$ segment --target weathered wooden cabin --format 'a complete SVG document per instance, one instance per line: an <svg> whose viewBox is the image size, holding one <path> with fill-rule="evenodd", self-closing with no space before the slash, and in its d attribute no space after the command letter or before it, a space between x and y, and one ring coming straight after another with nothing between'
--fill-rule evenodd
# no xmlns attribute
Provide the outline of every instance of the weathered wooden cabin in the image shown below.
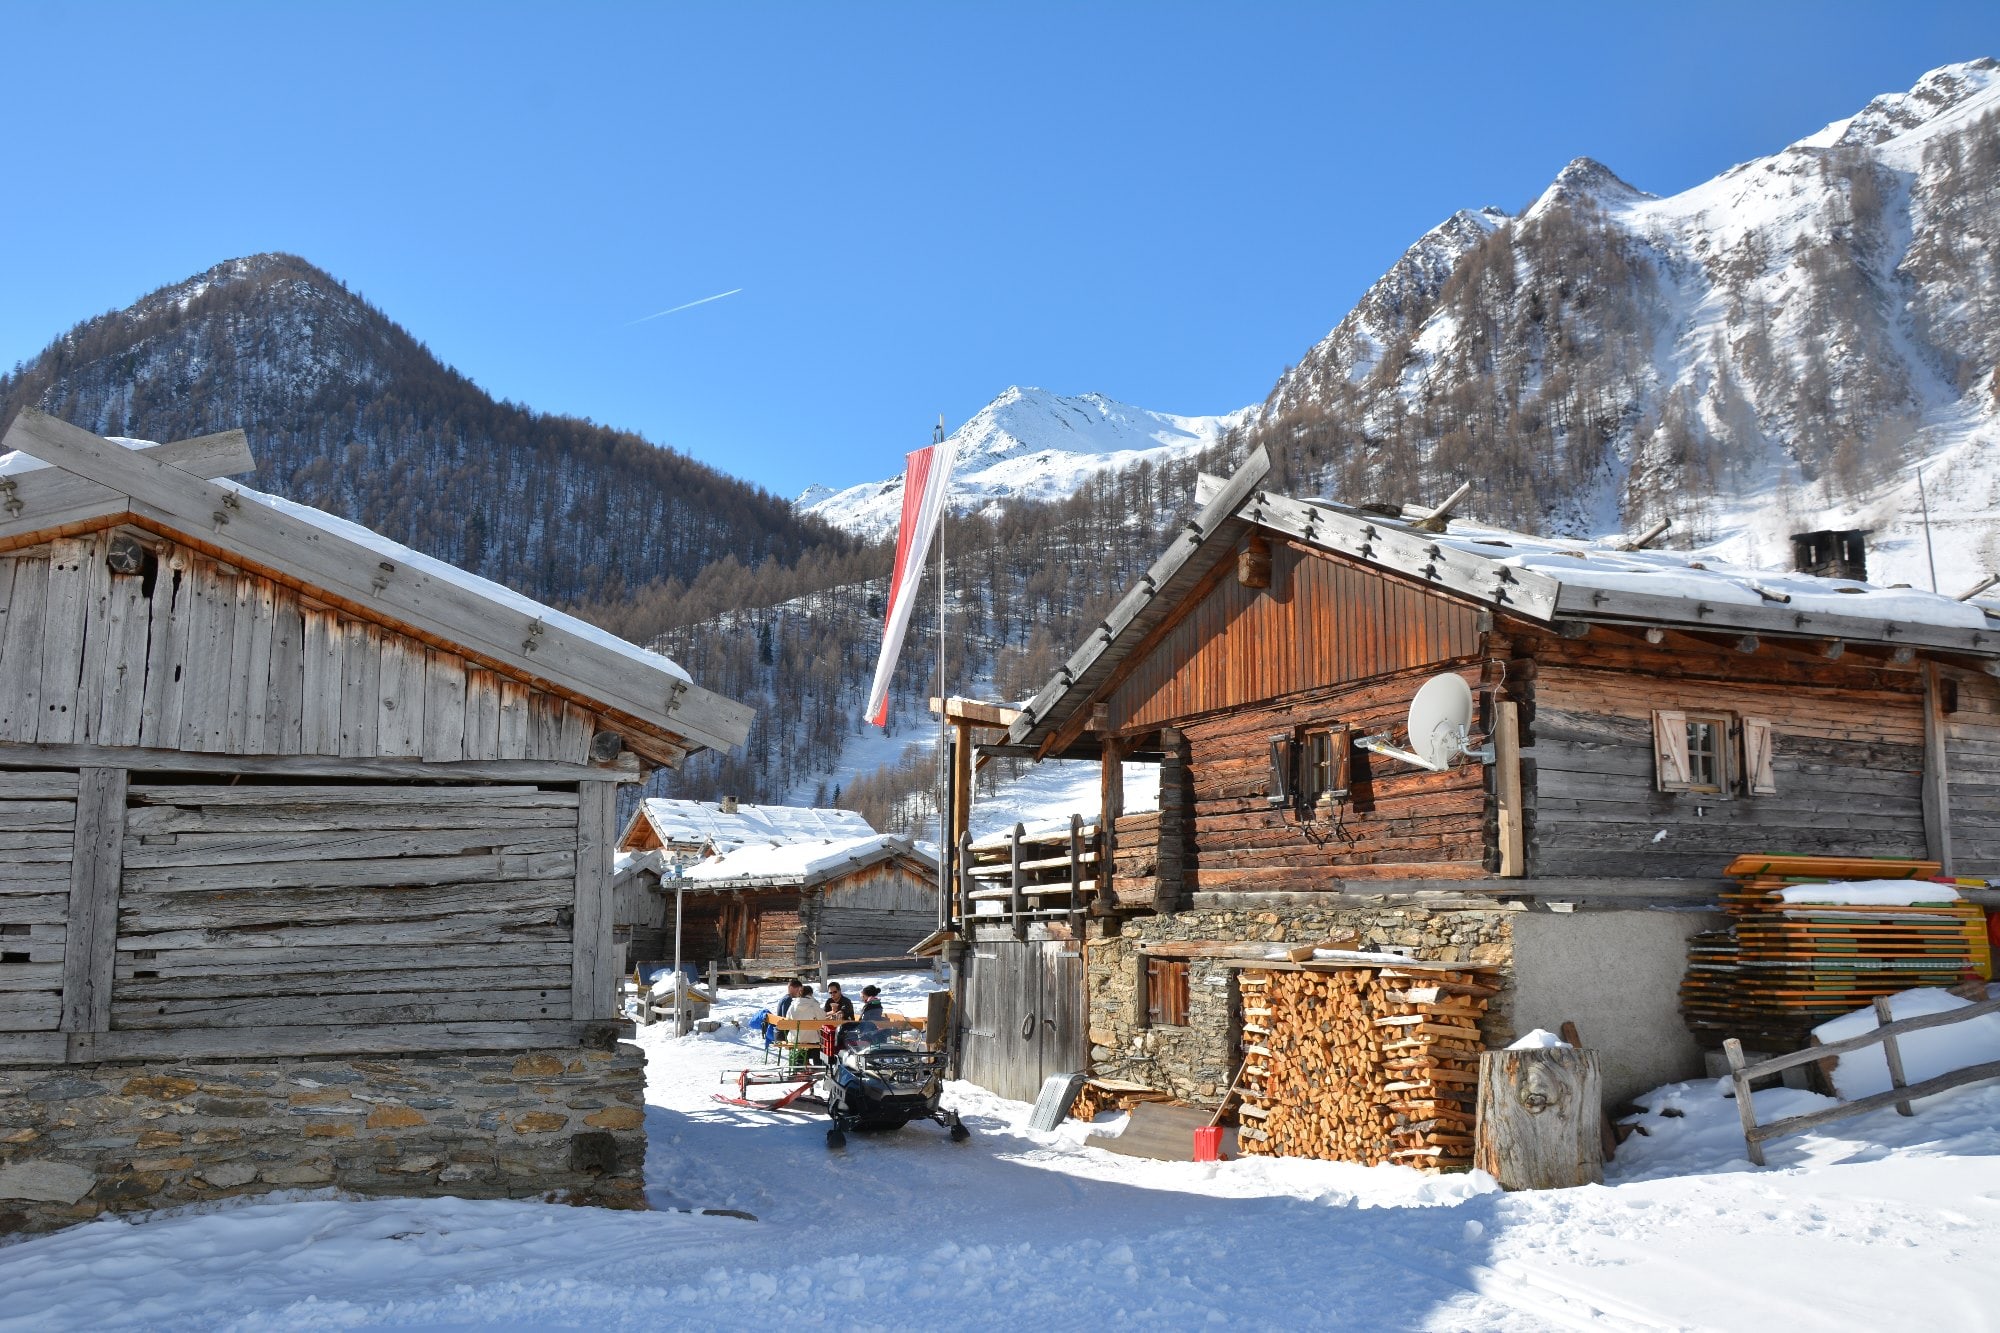
<svg viewBox="0 0 2000 1333"><path fill-rule="evenodd" d="M656 886L662 959L672 959L675 918L679 911L682 963L748 978L774 978L865 961L882 966L908 961L908 951L935 930L938 916L937 859L907 838L871 833L860 837L745 846L687 867L666 867Z"/></svg>
<svg viewBox="0 0 2000 1333"><path fill-rule="evenodd" d="M740 743L750 710L697 688L675 664L327 514L214 480L252 466L242 433L131 450L29 409L11 424L0 474L0 1232L280 1187L574 1199L641 1207L643 1063L615 1020L610 877L616 788L699 747Z"/></svg>
<svg viewBox="0 0 2000 1333"><path fill-rule="evenodd" d="M874 836L875 830L860 813L845 809L743 803L728 797L716 802L670 798L648 798L639 803L621 833L618 846L621 852L660 852L667 865L688 865L751 845L772 845Z"/></svg>
<svg viewBox="0 0 2000 1333"><path fill-rule="evenodd" d="M1105 828L1082 902L1037 899L1029 920L964 910L977 884L961 873L954 911L962 952L964 1065L1010 1096L1029 1096L1042 1073L1075 1068L1197 1099L1218 1099L1238 1062L1243 1012L1233 952L1357 937L1363 949L1496 966L1503 981L1484 1026L1491 1041L1573 1019L1601 1057L1607 1098L1701 1071L1700 1053L1676 1008L1690 934L1712 923L1724 866L1744 851L1935 858L1962 876L2000 872L2000 609L1835 578L1724 569L1670 551L1522 537L1419 510L1363 509L1269 492L1261 453L1209 494L1202 510L989 750L1031 757L1099 760ZM1444 672L1462 676L1475 699L1466 755L1439 772L1393 757L1415 691ZM1135 818L1122 812L1120 759L1161 763L1160 809Z"/></svg>

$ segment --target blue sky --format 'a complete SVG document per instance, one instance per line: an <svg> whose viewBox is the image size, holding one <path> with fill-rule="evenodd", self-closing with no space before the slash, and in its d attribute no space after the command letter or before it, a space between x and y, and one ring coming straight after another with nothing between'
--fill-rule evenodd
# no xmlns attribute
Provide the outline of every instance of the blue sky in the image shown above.
<svg viewBox="0 0 2000 1333"><path fill-rule="evenodd" d="M0 189L0 364L25 359L74 322L241 253L288 249L341 277L496 396L626 427L782 492L891 474L941 411L955 425L1012 382L1104 394L1163 411L1213 413L1256 401L1418 234L1460 206L1524 207L1571 156L1594 155L1641 188L1670 193L1805 134L1942 63L2000 52L2000 4L1178 5L89 5L3 2L10 185ZM640 323L643 316L734 289L735 294Z"/></svg>

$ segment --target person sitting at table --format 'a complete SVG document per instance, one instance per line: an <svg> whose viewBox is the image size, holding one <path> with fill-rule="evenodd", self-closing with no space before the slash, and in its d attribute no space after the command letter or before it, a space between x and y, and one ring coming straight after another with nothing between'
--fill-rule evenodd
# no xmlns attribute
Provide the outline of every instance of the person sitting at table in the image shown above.
<svg viewBox="0 0 2000 1333"><path fill-rule="evenodd" d="M863 987L862 992L863 1002L860 1017L867 1021L882 1022L887 1017L880 997L881 993L878 986L871 984Z"/></svg>
<svg viewBox="0 0 2000 1333"><path fill-rule="evenodd" d="M827 987L827 996L824 1006L825 1015L829 1018L845 1022L854 1020L855 1012L852 1000L845 995L839 982L828 982Z"/></svg>
<svg viewBox="0 0 2000 1333"><path fill-rule="evenodd" d="M820 1038L819 1029L815 1024L808 1022L789 1033L789 1041L793 1048L795 1058L802 1055L809 1059L818 1060ZM799 983L801 994L791 1004L787 1017L796 1021L822 1019L825 1015L809 984Z"/></svg>

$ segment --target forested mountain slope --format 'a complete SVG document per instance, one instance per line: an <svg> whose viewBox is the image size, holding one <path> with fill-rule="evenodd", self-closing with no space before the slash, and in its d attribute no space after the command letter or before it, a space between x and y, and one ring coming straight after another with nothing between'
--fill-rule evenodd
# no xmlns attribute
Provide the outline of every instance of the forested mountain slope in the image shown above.
<svg viewBox="0 0 2000 1333"><path fill-rule="evenodd" d="M321 270L291 255L267 254L236 260L79 325L0 381L0 424L28 403L101 433L169 440L241 425L260 463L252 484L352 518L409 545L548 601L617 601L660 579L689 580L725 556L749 565L854 549L857 543L771 494L626 432L497 401L441 362L410 334Z"/></svg>

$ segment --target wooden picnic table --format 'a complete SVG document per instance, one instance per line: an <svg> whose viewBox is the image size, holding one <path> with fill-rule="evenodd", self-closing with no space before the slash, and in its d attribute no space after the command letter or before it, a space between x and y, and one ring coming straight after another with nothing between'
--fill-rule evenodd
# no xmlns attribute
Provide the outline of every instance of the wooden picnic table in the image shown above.
<svg viewBox="0 0 2000 1333"><path fill-rule="evenodd" d="M797 1018L773 1015L766 1020L769 1026L781 1031L791 1032L814 1031L826 1026L842 1021L825 1017ZM911 1029L925 1027L925 1019L891 1012L879 1020L865 1020L878 1022L878 1026Z"/></svg>

